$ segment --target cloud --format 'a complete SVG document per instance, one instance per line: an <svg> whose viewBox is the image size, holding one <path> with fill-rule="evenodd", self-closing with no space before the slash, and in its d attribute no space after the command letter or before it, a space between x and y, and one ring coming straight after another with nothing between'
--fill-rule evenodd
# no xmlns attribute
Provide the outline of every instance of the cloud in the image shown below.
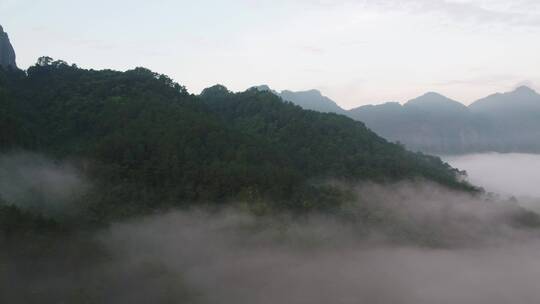
<svg viewBox="0 0 540 304"><path fill-rule="evenodd" d="M470 181L475 184L484 187L486 190L506 196L514 196L520 198L520 203L526 207L540 212L540 189L537 181L540 180L540 171L536 168L540 168L540 155L530 154L509 153L505 154L495 153L487 153L485 154L476 154L448 157L444 158L453 166L467 171Z"/></svg>
<svg viewBox="0 0 540 304"><path fill-rule="evenodd" d="M74 204L90 186L88 181L72 166L66 162L61 162L52 160L42 155L26 152L8 153L0 156L0 201L17 206L26 210L31 210L51 216L73 211L80 208Z"/></svg>
<svg viewBox="0 0 540 304"><path fill-rule="evenodd" d="M514 75L500 74L498 75L483 75L461 79L457 79L440 82L433 83L433 85L442 86L464 85L479 86L497 86L499 87L504 86L510 82L515 82L520 78Z"/></svg>
<svg viewBox="0 0 540 304"><path fill-rule="evenodd" d="M479 25L487 25L499 24L511 26L523 26L536 27L540 26L540 4L536 1L502 1L498 0L492 1L470 0L365 0L361 1L340 1L341 5L349 5L354 4L366 8L374 9L386 12L390 11L397 12L403 12L418 15L424 15L429 14L447 18L455 22L467 22ZM320 1L314 1L311 3L317 3ZM327 5L324 1L322 5Z"/></svg>
<svg viewBox="0 0 540 304"><path fill-rule="evenodd" d="M526 86L530 88L536 88L536 86L534 82L530 80L524 80L516 83L513 87L514 88L518 88L522 86Z"/></svg>
<svg viewBox="0 0 540 304"><path fill-rule="evenodd" d="M351 206L349 215L372 217L368 227L365 221L348 220L339 216L316 214L300 218L283 215L275 217L255 217L236 210L175 212L134 221L115 224L100 240L127 265L154 265L168 276L176 278L183 290L188 290L202 303L428 303L504 303L509 299L500 295L511 294L517 299L537 299L535 282L540 268L533 265L535 251L540 247L540 243L525 232L516 230L508 225L512 212L504 207L499 209L471 196L458 194L429 184L401 183L387 186L368 184L355 188L363 198ZM425 246L428 238L440 238L442 246ZM510 283L508 276L514 277Z"/></svg>
<svg viewBox="0 0 540 304"><path fill-rule="evenodd" d="M325 49L320 47L308 45L304 45L298 48L307 53L315 55L320 55L325 53Z"/></svg>
<svg viewBox="0 0 540 304"><path fill-rule="evenodd" d="M533 230L518 228L512 224L516 209L477 197L453 192L431 184L415 183L401 183L390 185L365 184L353 188L360 197L337 214L313 214L301 216L286 214L255 216L237 209L205 210L201 209L178 211L117 223L92 235L85 234L76 239L47 245L47 250L36 257L28 254L18 255L21 249L3 251L0 255L0 265L6 265L0 273L0 299L7 303L56 303L60 302L123 303L291 303L303 304L332 303L479 303L499 304L515 301L519 303L536 303L538 299L537 286L540 270L535 253L540 249L540 243Z"/></svg>

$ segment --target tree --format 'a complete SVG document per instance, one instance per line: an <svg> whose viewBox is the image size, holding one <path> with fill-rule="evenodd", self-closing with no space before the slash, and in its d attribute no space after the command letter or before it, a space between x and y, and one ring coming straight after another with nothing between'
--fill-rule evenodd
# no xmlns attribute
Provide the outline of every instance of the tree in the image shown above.
<svg viewBox="0 0 540 304"><path fill-rule="evenodd" d="M37 61L37 65L42 67L51 65L54 59L48 56L41 56L43 57L39 57Z"/></svg>

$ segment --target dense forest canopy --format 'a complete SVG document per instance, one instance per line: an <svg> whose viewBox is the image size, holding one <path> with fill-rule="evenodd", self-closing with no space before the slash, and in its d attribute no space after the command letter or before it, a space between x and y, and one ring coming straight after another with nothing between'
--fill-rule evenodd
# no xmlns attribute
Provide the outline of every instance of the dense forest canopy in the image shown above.
<svg viewBox="0 0 540 304"><path fill-rule="evenodd" d="M425 179L451 188L472 191L477 189L459 179L461 172L442 162L439 158L407 151L402 146L388 142L368 129L362 123L340 115L319 113L302 109L270 93L253 89L234 94L221 85L208 88L198 96L188 93L185 88L167 77L142 68L121 72L109 70L88 70L43 56L37 63L26 71L7 69L0 70L0 150L5 153L21 150L39 153L57 160L67 160L91 180L92 188L81 200L91 219L100 221L132 214L143 214L157 209L203 203L222 204L241 201L264 203L272 208L300 210L326 208L339 205L348 196L334 186L328 186L327 181L356 182L366 180L382 182L406 179Z"/></svg>

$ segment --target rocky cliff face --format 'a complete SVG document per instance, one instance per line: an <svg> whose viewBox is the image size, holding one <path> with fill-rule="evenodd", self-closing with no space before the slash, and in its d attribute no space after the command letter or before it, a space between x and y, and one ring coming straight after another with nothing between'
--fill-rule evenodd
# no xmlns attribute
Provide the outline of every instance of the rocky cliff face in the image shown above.
<svg viewBox="0 0 540 304"><path fill-rule="evenodd" d="M9 67L16 68L16 57L15 52L9 40L8 34L4 32L4 31L1 25L0 26L0 66L5 67Z"/></svg>

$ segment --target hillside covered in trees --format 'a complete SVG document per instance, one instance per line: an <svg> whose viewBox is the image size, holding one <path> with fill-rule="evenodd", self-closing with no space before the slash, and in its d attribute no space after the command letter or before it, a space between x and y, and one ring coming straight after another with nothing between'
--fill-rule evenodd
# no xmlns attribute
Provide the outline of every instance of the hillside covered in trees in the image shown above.
<svg viewBox="0 0 540 304"><path fill-rule="evenodd" d="M126 72L85 70L45 56L25 72L11 69L0 70L0 148L2 152L27 151L44 155L58 161L68 161L90 180L92 187L81 199L89 218L100 221L135 214L143 214L164 208L197 204L226 204L232 202L264 202L266 208L308 210L338 206L347 196L336 187L328 185L327 181L356 182L366 180L381 182L401 180L423 179L456 189L475 191L474 187L460 180L460 172L435 157L407 151L401 146L387 142L358 122L344 116L304 110L270 93L254 89L235 94L220 86L208 88L199 96L193 95L167 77L140 67Z"/></svg>

